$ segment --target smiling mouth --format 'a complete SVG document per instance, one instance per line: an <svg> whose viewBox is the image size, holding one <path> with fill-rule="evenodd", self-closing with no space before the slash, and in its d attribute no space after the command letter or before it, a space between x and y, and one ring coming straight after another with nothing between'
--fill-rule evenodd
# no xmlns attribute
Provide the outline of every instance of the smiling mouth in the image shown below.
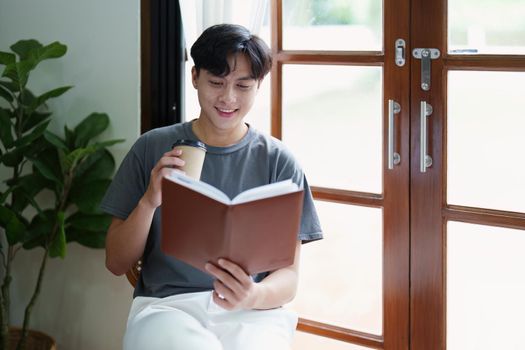
<svg viewBox="0 0 525 350"><path fill-rule="evenodd" d="M232 113L237 110L235 109L225 109L217 108L218 111L224 113Z"/></svg>
<svg viewBox="0 0 525 350"><path fill-rule="evenodd" d="M223 116L230 116L239 109L224 109L216 107L216 109L222 117Z"/></svg>

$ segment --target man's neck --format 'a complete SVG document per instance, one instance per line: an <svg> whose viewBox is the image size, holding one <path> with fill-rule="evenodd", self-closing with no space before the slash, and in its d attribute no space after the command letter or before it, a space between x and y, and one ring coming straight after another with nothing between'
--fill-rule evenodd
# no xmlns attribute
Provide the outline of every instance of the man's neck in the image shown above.
<svg viewBox="0 0 525 350"><path fill-rule="evenodd" d="M192 124L192 131L200 140L208 145L212 146L221 147L225 147L233 145L239 142L246 134L248 130L248 126L243 122L239 127L234 130L228 131L217 130L211 125L207 125L207 123L200 119L196 119Z"/></svg>

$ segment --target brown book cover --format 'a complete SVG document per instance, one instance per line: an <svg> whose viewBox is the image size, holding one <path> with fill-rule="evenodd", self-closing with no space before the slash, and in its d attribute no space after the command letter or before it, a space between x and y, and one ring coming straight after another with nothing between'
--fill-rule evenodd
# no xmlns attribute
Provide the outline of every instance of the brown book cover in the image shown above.
<svg viewBox="0 0 525 350"><path fill-rule="evenodd" d="M207 184L178 174L162 180L162 221L161 248L163 252L206 272L204 267L207 262L217 263L218 258L226 258L238 264L250 275L261 272L270 271L293 264L303 205L303 191L290 181L267 185L246 191L230 201L225 194Z"/></svg>

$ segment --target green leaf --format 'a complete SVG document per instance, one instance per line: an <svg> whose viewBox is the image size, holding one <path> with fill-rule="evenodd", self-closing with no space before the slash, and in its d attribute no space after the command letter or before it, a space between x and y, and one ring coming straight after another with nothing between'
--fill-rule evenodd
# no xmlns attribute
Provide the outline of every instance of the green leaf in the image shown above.
<svg viewBox="0 0 525 350"><path fill-rule="evenodd" d="M19 178L19 184L26 194L34 197L47 187L49 185L49 181L42 176L38 173L33 173L31 174L25 175Z"/></svg>
<svg viewBox="0 0 525 350"><path fill-rule="evenodd" d="M20 96L21 103L25 108L26 114L31 114L29 111L30 106L34 104L36 100L36 97L30 89L26 88L25 88L21 91L23 92Z"/></svg>
<svg viewBox="0 0 525 350"><path fill-rule="evenodd" d="M40 48L31 52L31 59L33 59L35 63L35 66L44 60L48 59L57 58L61 57L65 55L67 51L67 46L58 42L54 42L46 46Z"/></svg>
<svg viewBox="0 0 525 350"><path fill-rule="evenodd" d="M45 178L54 182L58 184L62 184L62 174L60 171L60 166L57 154L55 149L49 149L44 152L39 153L37 157L28 157L35 167Z"/></svg>
<svg viewBox="0 0 525 350"><path fill-rule="evenodd" d="M49 99L51 98L55 98L60 96L73 87L71 86L66 86L58 88L49 91L37 97L33 103L30 110L31 112L35 110Z"/></svg>
<svg viewBox="0 0 525 350"><path fill-rule="evenodd" d="M19 148L16 148L11 151L4 154L0 157L0 162L9 167L14 167L20 164L22 161L24 157L24 152L26 151L27 147L23 147Z"/></svg>
<svg viewBox="0 0 525 350"><path fill-rule="evenodd" d="M76 167L77 163L84 157L89 154L89 150L85 148L77 148L66 155L62 164L64 167L64 171L67 172L74 167Z"/></svg>
<svg viewBox="0 0 525 350"><path fill-rule="evenodd" d="M57 148L58 157L61 171L62 174L66 174L67 170L67 162L66 151L60 148Z"/></svg>
<svg viewBox="0 0 525 350"><path fill-rule="evenodd" d="M0 79L0 85L4 87L8 90L13 94L19 92L18 86L17 85L12 83L13 82L5 81L1 81Z"/></svg>
<svg viewBox="0 0 525 350"><path fill-rule="evenodd" d="M32 61L22 61L10 64L6 66L2 74L4 76L10 79L13 83L18 85L20 88L24 88L27 83L29 73L34 67Z"/></svg>
<svg viewBox="0 0 525 350"><path fill-rule="evenodd" d="M76 168L76 166L86 158L102 149L105 149L106 147L125 141L123 140L111 140L103 142L100 143L96 143L85 148L78 148L76 149L66 156L66 165L68 170L72 168Z"/></svg>
<svg viewBox="0 0 525 350"><path fill-rule="evenodd" d="M34 141L42 135L47 128L50 122L50 120L49 120L39 125L30 133L25 135L19 139L14 143L14 147L20 147L28 145Z"/></svg>
<svg viewBox="0 0 525 350"><path fill-rule="evenodd" d="M115 167L115 162L114 158L110 152L105 149L98 151L90 156L82 163L77 167L75 175L75 180L82 183L87 183L97 179L101 179L108 178L113 174Z"/></svg>
<svg viewBox="0 0 525 350"><path fill-rule="evenodd" d="M43 122L51 116L51 113L34 112L24 119L22 126L22 132L25 132L36 126Z"/></svg>
<svg viewBox="0 0 525 350"><path fill-rule="evenodd" d="M81 230L89 231L93 232L100 231L105 231L108 229L112 219L110 215L104 214L88 214L80 212L76 212L76 213L67 218L66 223L69 226Z"/></svg>
<svg viewBox="0 0 525 350"><path fill-rule="evenodd" d="M85 147L91 139L103 132L108 127L109 123L109 118L107 114L101 113L92 113L83 120L75 127L74 132L76 136L75 144L75 148L81 147Z"/></svg>
<svg viewBox="0 0 525 350"><path fill-rule="evenodd" d="M93 145L89 146L97 151L104 148L109 147L118 143L121 143L125 141L124 139L113 139L115 140L110 140L102 142L96 143L94 143Z"/></svg>
<svg viewBox="0 0 525 350"><path fill-rule="evenodd" d="M68 228L66 231L66 237L68 242L75 241L84 246L97 249L104 248L105 246L106 231L97 231L99 232L85 231L80 229L74 228Z"/></svg>
<svg viewBox="0 0 525 350"><path fill-rule="evenodd" d="M43 152L51 152L51 150L55 148L42 136L41 136L29 145L25 147L24 155L28 158L37 156Z"/></svg>
<svg viewBox="0 0 525 350"><path fill-rule="evenodd" d="M10 91L5 88L1 86L0 87L0 97L2 97L2 98L10 103L12 103L14 99Z"/></svg>
<svg viewBox="0 0 525 350"><path fill-rule="evenodd" d="M28 59L31 53L31 52L35 51L43 47L43 45L37 41L33 39L28 39L30 40L21 40L14 44L10 47L12 51L16 53L20 58L22 60Z"/></svg>
<svg viewBox="0 0 525 350"><path fill-rule="evenodd" d="M51 235L54 223L55 216L55 212L49 209L45 211L44 210L43 215L35 216L28 227L27 234L24 241L23 247L26 249L31 249L37 247L44 247L49 236Z"/></svg>
<svg viewBox="0 0 525 350"><path fill-rule="evenodd" d="M66 237L64 227L64 220L65 216L64 212L61 211L57 213L58 230L50 246L49 253L49 257L56 257L65 258L66 250Z"/></svg>
<svg viewBox="0 0 525 350"><path fill-rule="evenodd" d="M36 236L32 237L29 239L24 240L23 247L24 249L29 250L38 247L45 247L46 241L46 236L44 235L39 235L41 236Z"/></svg>
<svg viewBox="0 0 525 350"><path fill-rule="evenodd" d="M2 204L6 202L8 197L10 194L12 192L18 188L10 185L6 192L2 193L0 192L1 194L0 199L0 203Z"/></svg>
<svg viewBox="0 0 525 350"><path fill-rule="evenodd" d="M67 145L64 142L60 137L55 134L51 132L46 130L44 133L44 136L46 140L56 147L65 151L69 150L68 149Z"/></svg>
<svg viewBox="0 0 525 350"><path fill-rule="evenodd" d="M47 188L51 188L49 181L44 178L38 173L32 173L18 178L17 183L8 182L8 186L14 189L13 197L15 200L12 206L13 210L20 213L30 204L34 208L41 214L42 210L34 198L42 191Z"/></svg>
<svg viewBox="0 0 525 350"><path fill-rule="evenodd" d="M75 148L75 136L74 132L65 125L64 128L64 132L66 144L70 150Z"/></svg>
<svg viewBox="0 0 525 350"><path fill-rule="evenodd" d="M112 180L106 179L93 181L85 184L77 184L76 186L72 186L70 193L70 199L82 212L87 213L93 213L98 211L98 207L108 187Z"/></svg>
<svg viewBox="0 0 525 350"><path fill-rule="evenodd" d="M12 128L13 126L10 119L10 116L7 111L2 108L0 108L0 138L5 148L8 149L12 147L14 141L12 132Z"/></svg>
<svg viewBox="0 0 525 350"><path fill-rule="evenodd" d="M7 52L0 51L0 64L5 65L12 64L16 62L16 57L14 54Z"/></svg>
<svg viewBox="0 0 525 350"><path fill-rule="evenodd" d="M10 245L14 245L18 242L22 241L26 228L24 224L16 215L12 210L4 206L0 206L0 226L4 228L7 238L7 240Z"/></svg>
<svg viewBox="0 0 525 350"><path fill-rule="evenodd" d="M46 59L62 57L66 52L68 47L58 42L52 43L44 47L36 40L31 39L29 40L22 40L11 46L13 52L17 53L20 58L20 62L13 62L6 65L2 75L11 79L13 83L17 84L20 88L24 88L27 83L29 72L35 68L40 62Z"/></svg>
<svg viewBox="0 0 525 350"><path fill-rule="evenodd" d="M17 212L19 213L23 212L32 201L32 198L26 195L20 187L17 187L13 192L13 197L11 198L14 198L12 205L12 209Z"/></svg>

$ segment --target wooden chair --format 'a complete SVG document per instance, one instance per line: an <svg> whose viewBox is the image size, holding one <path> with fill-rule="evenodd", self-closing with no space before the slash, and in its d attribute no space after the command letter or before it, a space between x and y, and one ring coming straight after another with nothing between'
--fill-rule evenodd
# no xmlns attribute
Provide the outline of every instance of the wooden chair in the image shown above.
<svg viewBox="0 0 525 350"><path fill-rule="evenodd" d="M127 271L126 276L130 284L134 287L135 287L137 282L139 278L142 267L142 261L138 260L133 266L130 270Z"/></svg>

